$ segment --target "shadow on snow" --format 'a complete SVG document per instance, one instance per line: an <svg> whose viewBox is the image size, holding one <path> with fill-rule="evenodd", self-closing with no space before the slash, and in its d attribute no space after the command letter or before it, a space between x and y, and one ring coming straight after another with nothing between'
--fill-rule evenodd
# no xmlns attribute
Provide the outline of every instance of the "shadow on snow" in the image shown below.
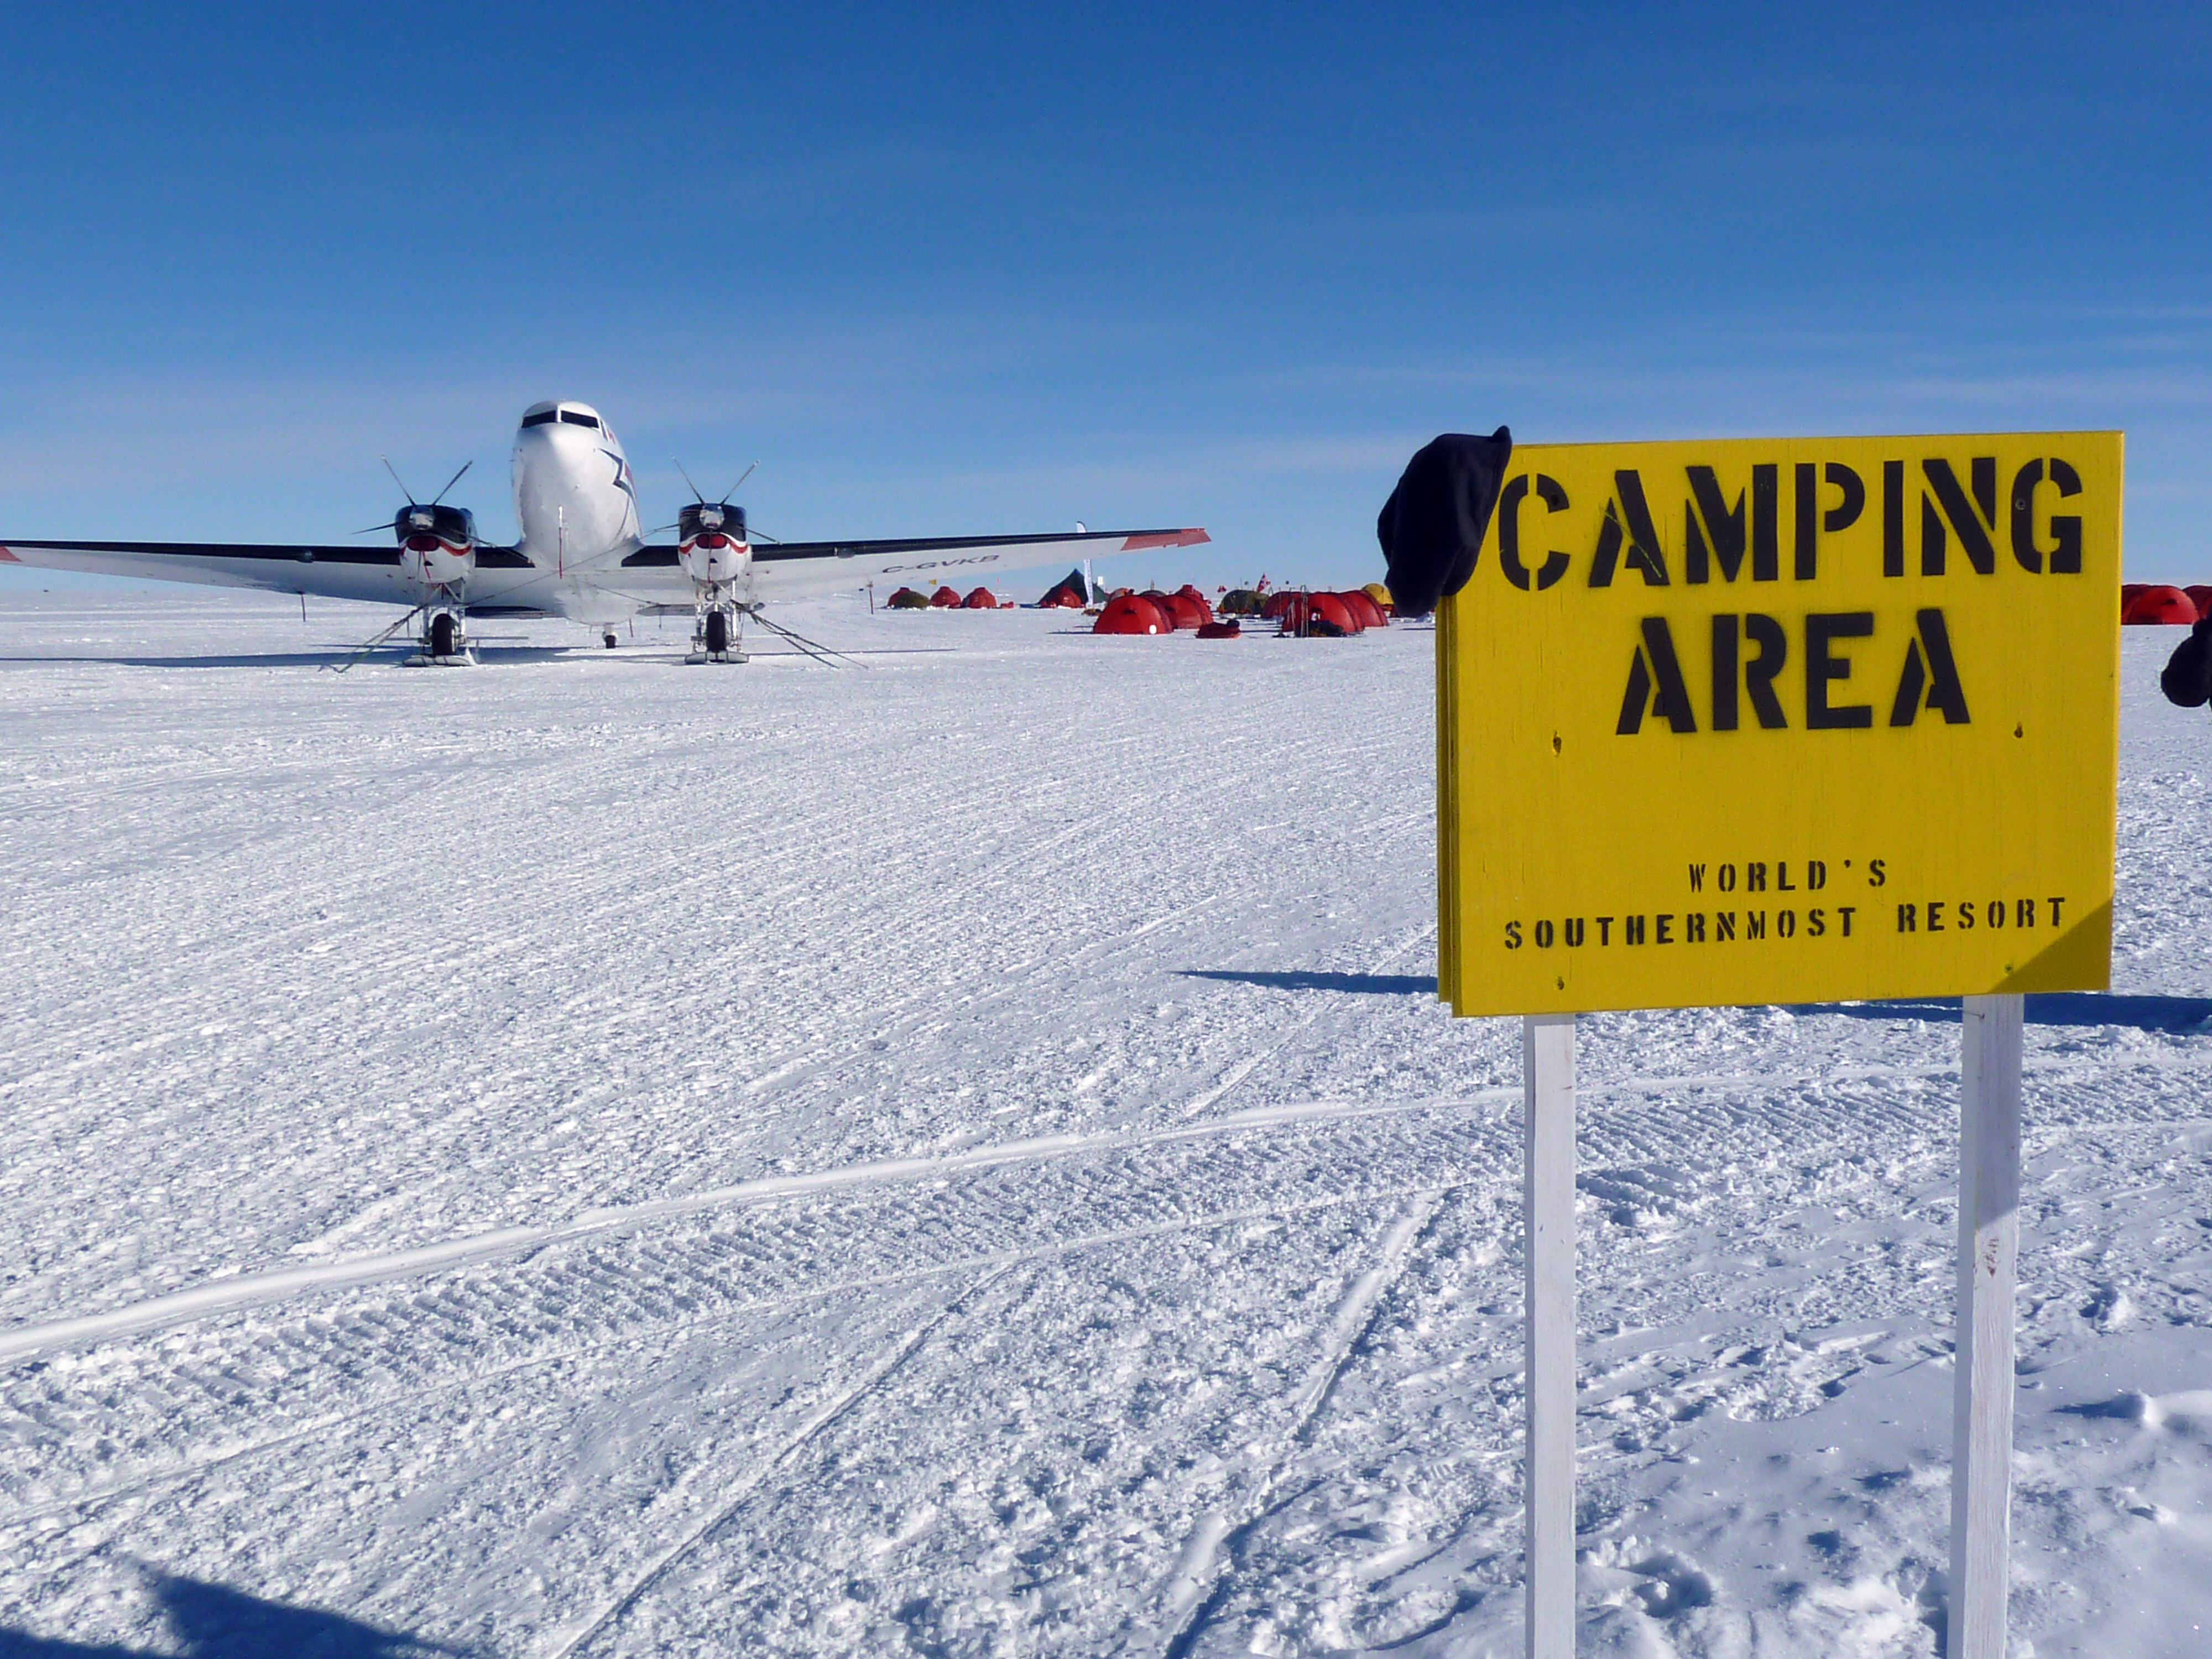
<svg viewBox="0 0 2212 1659"><path fill-rule="evenodd" d="M2028 994L2024 1000L2027 1024L2062 1027L2128 1027L2162 1032L2190 1032L2212 1020L2212 998L2081 992ZM1179 976L1287 990L1376 995L1435 995L1438 986L1433 975L1383 975L1311 970L1183 970ZM1925 998L1862 1002L1793 1005L1790 1011L1798 1014L1827 1014L1866 1020L1920 1020L1955 1023L1961 1018L1960 998Z"/></svg>
<svg viewBox="0 0 2212 1659"><path fill-rule="evenodd" d="M2087 992L2029 993L2025 998L2025 1018L2027 1024L2063 1027L2129 1026L2146 1030L2174 1032L2191 1031L2212 1018L2212 999L2147 994L2122 994ZM1859 1019L1923 1020L1955 1023L1960 1019L1960 998L1927 998L1858 1003L1832 1003L1794 1006L1791 1012L1801 1014L1832 1014Z"/></svg>
<svg viewBox="0 0 2212 1659"><path fill-rule="evenodd" d="M169 1624L177 1650L190 1659L428 1659L431 1656L463 1656L471 1650L412 1638L329 1612L266 1601L227 1587L164 1574L151 1575L151 1585ZM81 1644L0 1628L0 1659L158 1659L155 1650Z"/></svg>
<svg viewBox="0 0 2212 1659"><path fill-rule="evenodd" d="M1178 970L1182 976L1292 990L1313 990L1375 995L1435 994L1437 982L1434 975L1411 975L1361 974L1304 970L1278 971Z"/></svg>

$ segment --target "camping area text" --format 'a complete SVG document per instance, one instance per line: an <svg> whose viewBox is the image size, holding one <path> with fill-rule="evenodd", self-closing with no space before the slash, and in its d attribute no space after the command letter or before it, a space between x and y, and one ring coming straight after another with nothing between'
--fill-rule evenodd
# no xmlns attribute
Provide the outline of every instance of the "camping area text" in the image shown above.
<svg viewBox="0 0 2212 1659"><path fill-rule="evenodd" d="M1524 447L1516 452L1470 582L1439 611L1440 991L1460 1013L1510 1013L2099 988L2107 983L2112 870L2122 443L2116 432Z"/></svg>

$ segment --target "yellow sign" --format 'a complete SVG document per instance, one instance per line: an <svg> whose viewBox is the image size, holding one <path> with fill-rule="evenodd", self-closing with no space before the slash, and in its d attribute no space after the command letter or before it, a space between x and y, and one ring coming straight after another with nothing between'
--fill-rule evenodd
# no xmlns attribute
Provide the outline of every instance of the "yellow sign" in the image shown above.
<svg viewBox="0 0 2212 1659"><path fill-rule="evenodd" d="M1438 613L1440 992L1458 1014L1501 1014L2105 988L2108 982L2115 823L2118 633L2123 441L2119 433L2046 434L1524 447L1516 450L1471 580Z"/></svg>

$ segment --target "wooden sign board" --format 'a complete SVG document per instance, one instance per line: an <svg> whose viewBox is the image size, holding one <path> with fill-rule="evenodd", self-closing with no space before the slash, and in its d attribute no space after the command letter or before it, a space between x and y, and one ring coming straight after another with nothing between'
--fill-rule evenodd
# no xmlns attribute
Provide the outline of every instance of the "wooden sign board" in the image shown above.
<svg viewBox="0 0 2212 1659"><path fill-rule="evenodd" d="M1488 1015L2106 988L2113 883L2123 437L2116 432L1521 447L1469 581L1438 613L1440 990L1457 1013Z"/></svg>

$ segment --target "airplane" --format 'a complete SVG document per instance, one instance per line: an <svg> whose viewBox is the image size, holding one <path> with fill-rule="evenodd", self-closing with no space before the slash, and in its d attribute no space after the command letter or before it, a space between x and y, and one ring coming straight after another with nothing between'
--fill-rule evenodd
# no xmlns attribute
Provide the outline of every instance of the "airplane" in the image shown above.
<svg viewBox="0 0 2212 1659"><path fill-rule="evenodd" d="M873 578L908 575L941 580L1057 562L1071 550L1099 555L1203 544L1211 539L1201 527L1022 535L781 543L748 531L743 507L700 496L680 510L674 544L650 544L641 532L635 478L621 443L596 409L574 400L534 403L522 416L513 456L513 488L520 536L513 547L483 542L471 512L443 502L461 473L427 504L409 498L390 523L396 546L0 540L0 562L391 603L410 608L386 635L422 617L412 665L465 665L477 660L466 629L471 617L557 617L599 629L607 649L618 645L616 625L643 611L692 611L696 621L690 662L742 662L742 622L769 601L858 588Z"/></svg>

